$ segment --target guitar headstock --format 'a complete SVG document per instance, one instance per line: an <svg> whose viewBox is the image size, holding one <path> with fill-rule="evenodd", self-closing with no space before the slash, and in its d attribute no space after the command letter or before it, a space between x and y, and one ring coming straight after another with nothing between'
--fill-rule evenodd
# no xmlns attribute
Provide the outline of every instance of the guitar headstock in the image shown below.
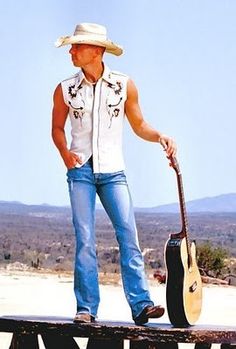
<svg viewBox="0 0 236 349"><path fill-rule="evenodd" d="M180 168L176 157L171 155L171 156L168 157L168 158L170 161L170 163L173 168L176 172L178 174L182 173L180 172Z"/></svg>

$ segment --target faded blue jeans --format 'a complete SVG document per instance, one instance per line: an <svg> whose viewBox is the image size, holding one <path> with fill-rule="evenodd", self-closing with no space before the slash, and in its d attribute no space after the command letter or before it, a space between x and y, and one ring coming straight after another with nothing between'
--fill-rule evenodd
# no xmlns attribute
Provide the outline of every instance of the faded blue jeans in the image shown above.
<svg viewBox="0 0 236 349"><path fill-rule="evenodd" d="M147 305L154 305L151 301L144 269L144 264L139 245L132 203L125 175L123 171L103 174L93 174L92 161L91 159L80 168L75 168L68 170L67 175L72 212L73 222L76 238L76 248L74 278L74 288L77 304L77 312L87 312L96 318L100 298L99 294L98 273L95 240L95 210L96 192L113 225L119 246L122 279L125 295L131 309L133 319L136 318Z"/></svg>

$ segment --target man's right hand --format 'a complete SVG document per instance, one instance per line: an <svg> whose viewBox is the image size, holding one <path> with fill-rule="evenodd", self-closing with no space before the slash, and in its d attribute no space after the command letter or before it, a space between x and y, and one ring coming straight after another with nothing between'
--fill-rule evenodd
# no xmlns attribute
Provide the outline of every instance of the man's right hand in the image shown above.
<svg viewBox="0 0 236 349"><path fill-rule="evenodd" d="M74 153L68 150L65 150L60 152L64 162L68 170L73 168L78 164L76 163L82 164L82 160Z"/></svg>

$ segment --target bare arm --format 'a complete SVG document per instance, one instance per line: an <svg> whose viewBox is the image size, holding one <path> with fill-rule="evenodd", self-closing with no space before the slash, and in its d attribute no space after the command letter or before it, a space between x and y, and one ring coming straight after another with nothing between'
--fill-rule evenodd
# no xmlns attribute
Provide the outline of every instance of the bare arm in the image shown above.
<svg viewBox="0 0 236 349"><path fill-rule="evenodd" d="M65 103L63 97L61 85L60 83L55 90L53 98L54 103L53 107L52 116L52 137L54 142L62 157L65 164L68 169L75 167L77 162L81 163L80 159L77 155L73 153L68 150L65 132L65 125L68 114L69 107Z"/></svg>
<svg viewBox="0 0 236 349"><path fill-rule="evenodd" d="M148 141L155 142L159 142L163 147L166 152L167 156L174 155L176 154L176 145L173 139L165 135L151 127L144 119L139 105L138 98L138 92L136 87L132 80L128 81L127 95L127 99L125 105L125 112L132 128L137 135L142 138Z"/></svg>

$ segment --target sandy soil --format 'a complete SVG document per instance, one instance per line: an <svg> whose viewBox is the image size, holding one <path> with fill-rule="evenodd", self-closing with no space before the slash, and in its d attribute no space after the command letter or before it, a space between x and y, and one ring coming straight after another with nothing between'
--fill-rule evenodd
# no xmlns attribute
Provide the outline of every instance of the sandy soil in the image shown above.
<svg viewBox="0 0 236 349"><path fill-rule="evenodd" d="M71 276L65 276L23 273L18 272L6 272L2 271L0 275L0 316L5 315L30 315L67 316L73 318L75 311L75 301L73 291L73 282ZM205 286L203 290L203 304L202 313L197 324L212 324L236 326L236 288L227 286ZM121 286L101 285L100 289L101 293L101 302L98 315L98 318L104 320L119 320L132 321L130 311L125 299ZM153 301L157 304L161 304L165 305L165 287L151 282L150 285L150 290ZM12 335L0 333L0 349L8 349ZM81 349L86 347L86 339L77 339ZM163 323L170 322L166 313L158 322ZM179 348L192 348L193 345L181 344ZM44 349L41 339L40 341L40 349ZM219 348L219 345L214 345L213 348ZM128 342L125 346L128 348Z"/></svg>

